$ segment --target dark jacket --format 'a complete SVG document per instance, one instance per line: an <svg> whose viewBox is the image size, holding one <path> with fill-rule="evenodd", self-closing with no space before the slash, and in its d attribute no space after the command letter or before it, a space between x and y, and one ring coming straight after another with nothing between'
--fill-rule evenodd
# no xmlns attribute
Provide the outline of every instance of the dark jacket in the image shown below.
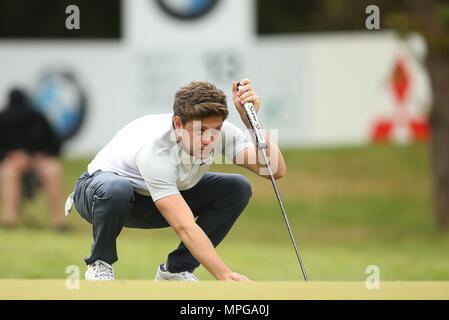
<svg viewBox="0 0 449 320"><path fill-rule="evenodd" d="M4 158L7 153L11 151L21 149L26 151L31 154L38 152L53 156L58 156L60 152L61 143L54 133L50 125L44 116L36 110L32 108L31 104L24 92L18 89L10 91L8 103L4 111L0 112L0 161Z"/></svg>

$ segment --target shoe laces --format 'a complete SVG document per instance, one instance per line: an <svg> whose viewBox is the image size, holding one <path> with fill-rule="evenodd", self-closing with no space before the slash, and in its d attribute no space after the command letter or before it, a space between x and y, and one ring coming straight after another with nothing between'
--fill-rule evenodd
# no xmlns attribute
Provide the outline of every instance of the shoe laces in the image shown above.
<svg viewBox="0 0 449 320"><path fill-rule="evenodd" d="M182 272L181 271L180 275L184 280L189 281L198 281L198 280L193 273L186 271Z"/></svg>
<svg viewBox="0 0 449 320"><path fill-rule="evenodd" d="M112 266L100 260L97 260L93 265L94 270L95 274L95 277L100 280L107 280L114 279L114 272Z"/></svg>

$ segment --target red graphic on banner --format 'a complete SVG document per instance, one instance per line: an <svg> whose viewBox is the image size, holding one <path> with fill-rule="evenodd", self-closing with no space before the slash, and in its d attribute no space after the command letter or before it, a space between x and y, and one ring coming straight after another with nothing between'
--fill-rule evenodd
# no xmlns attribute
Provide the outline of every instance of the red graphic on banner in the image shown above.
<svg viewBox="0 0 449 320"><path fill-rule="evenodd" d="M411 116L407 110L407 104L411 89L411 77L407 67L405 59L401 58L397 60L393 71L390 84L395 100L396 105L393 116L391 117L380 119L375 123L372 135L372 140L375 142L393 142L395 130L399 131L400 130L405 131L410 140L414 142L428 141L430 134L430 127L428 121L415 116Z"/></svg>
<svg viewBox="0 0 449 320"><path fill-rule="evenodd" d="M379 120L375 125L374 131L372 139L375 142L390 142L393 128L393 121L391 120L386 119L384 120Z"/></svg>
<svg viewBox="0 0 449 320"><path fill-rule="evenodd" d="M398 106L403 106L406 100L406 96L409 92L410 88L410 76L407 71L403 60L399 60L396 65L393 72L392 83L393 90Z"/></svg>

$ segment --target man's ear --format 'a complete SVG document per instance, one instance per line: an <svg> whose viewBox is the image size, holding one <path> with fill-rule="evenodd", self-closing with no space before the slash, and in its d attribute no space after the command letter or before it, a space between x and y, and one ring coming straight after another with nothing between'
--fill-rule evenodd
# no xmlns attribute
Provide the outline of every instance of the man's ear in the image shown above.
<svg viewBox="0 0 449 320"><path fill-rule="evenodd" d="M182 140L182 130L184 130L182 125L182 121L180 117L176 116L175 116L173 120L173 126L174 126L177 138L177 143L180 143Z"/></svg>
<svg viewBox="0 0 449 320"><path fill-rule="evenodd" d="M176 129L181 129L182 127L182 121L180 117L176 116L175 116L173 121L174 123L175 130Z"/></svg>

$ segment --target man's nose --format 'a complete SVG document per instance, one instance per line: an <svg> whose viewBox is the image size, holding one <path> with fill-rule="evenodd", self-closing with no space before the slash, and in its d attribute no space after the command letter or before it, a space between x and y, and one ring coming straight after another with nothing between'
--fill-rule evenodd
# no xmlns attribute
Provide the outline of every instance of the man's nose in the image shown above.
<svg viewBox="0 0 449 320"><path fill-rule="evenodd" d="M214 136L209 134L207 135L203 135L202 138L202 142L203 144L207 145L213 142L214 140Z"/></svg>

